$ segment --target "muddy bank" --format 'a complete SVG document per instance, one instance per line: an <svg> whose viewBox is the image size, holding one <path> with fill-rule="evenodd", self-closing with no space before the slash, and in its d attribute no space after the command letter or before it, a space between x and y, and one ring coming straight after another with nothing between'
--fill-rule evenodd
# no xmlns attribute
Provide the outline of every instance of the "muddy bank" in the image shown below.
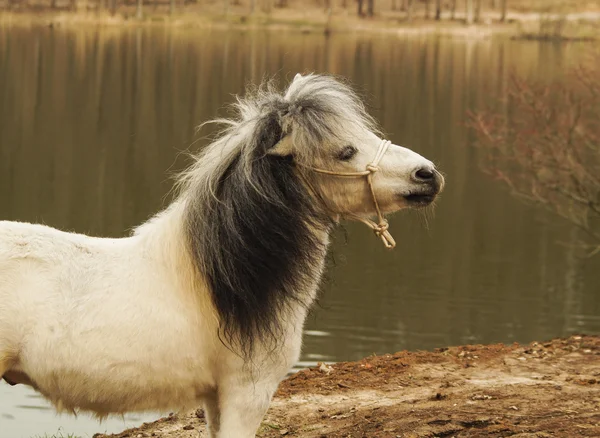
<svg viewBox="0 0 600 438"><path fill-rule="evenodd" d="M338 363L301 371L282 382L257 436L264 437L488 437L559 437L600 436L600 336L574 336L569 338L525 345L480 345L455 347L428 352L401 352L394 354L369 357L357 362ZM202 410L168 417L109 437L164 437L179 438L206 437ZM94 438L104 438L108 435L97 434Z"/></svg>

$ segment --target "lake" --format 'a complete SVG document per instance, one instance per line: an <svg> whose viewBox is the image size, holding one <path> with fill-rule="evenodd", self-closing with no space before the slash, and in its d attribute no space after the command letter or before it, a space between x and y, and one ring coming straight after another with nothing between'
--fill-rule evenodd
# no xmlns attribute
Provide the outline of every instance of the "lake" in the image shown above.
<svg viewBox="0 0 600 438"><path fill-rule="evenodd" d="M197 124L228 112L223 108L250 83L274 76L283 84L299 72L329 72L347 77L361 91L389 139L432 159L447 177L447 187L432 216L409 212L394 215L390 225L399 247L389 253L363 224L346 224L335 233L329 266L320 299L307 321L303 354L297 368L325 361L355 360L370 354L434 348L467 343L526 342L577 333L600 334L600 257L582 258L575 244L583 238L581 232L552 213L521 201L480 169L478 151L472 147L473 137L466 126L466 112L493 103L505 94L512 71L542 82L560 77L584 55L587 46L488 39L472 41L444 36L325 36L306 34L151 28L64 29L0 27L0 219L37 222L92 235L123 236L167 203L173 174L189 163L182 151L201 149L211 131L195 132ZM59 417L33 391L0 383L0 437L20 438L62 431L87 436L103 431L117 431L153 418L155 414L113 418L100 424L87 416Z"/></svg>

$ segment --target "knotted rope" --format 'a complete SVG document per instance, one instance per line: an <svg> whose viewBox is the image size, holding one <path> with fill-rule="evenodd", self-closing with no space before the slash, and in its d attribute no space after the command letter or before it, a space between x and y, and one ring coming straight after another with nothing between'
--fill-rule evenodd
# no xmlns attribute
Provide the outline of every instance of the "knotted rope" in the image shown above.
<svg viewBox="0 0 600 438"><path fill-rule="evenodd" d="M339 172L310 167L307 168L316 172L322 174L340 177L349 178L366 176L368 185L371 193L378 220L378 223L366 218L361 217L357 215L351 214L346 215L346 216L360 221L369 226L382 241L386 248L391 249L395 247L396 243L394 239L388 230L389 224L382 213L378 203L373 184L373 175L380 170L379 165L381 160L391 144L389 140L382 140L375 157L372 162L367 165L365 171L353 172ZM327 203L314 189L307 180L303 177L306 183L316 196L320 199L323 204L327 207Z"/></svg>

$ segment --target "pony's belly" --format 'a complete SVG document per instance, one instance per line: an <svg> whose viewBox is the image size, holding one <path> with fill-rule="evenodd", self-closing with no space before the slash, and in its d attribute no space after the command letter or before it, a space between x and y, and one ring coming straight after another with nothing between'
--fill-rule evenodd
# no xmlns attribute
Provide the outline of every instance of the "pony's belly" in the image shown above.
<svg viewBox="0 0 600 438"><path fill-rule="evenodd" d="M68 336L60 336L56 339L47 339L45 345L33 341L23 360L24 369L42 393L59 407L68 410L81 409L103 414L151 410L165 411L196 406L204 394L214 387L214 380L207 360L211 353L202 347L204 343L195 337L198 347L192 348L193 339L187 337L177 338L165 328L160 334L152 330L139 337L125 327L115 337L115 332L105 333L99 332L89 337L83 334L67 343Z"/></svg>
<svg viewBox="0 0 600 438"><path fill-rule="evenodd" d="M35 383L39 391L56 405L59 410L82 410L91 411L101 415L139 411L157 411L176 410L194 407L199 404L205 394L211 389L208 382L198 378L196 374L182 372L181 370L163 371L151 370L147 367L131 365L125 369L117 367L113 370L93 368L85 369L64 369L51 371L36 377Z"/></svg>

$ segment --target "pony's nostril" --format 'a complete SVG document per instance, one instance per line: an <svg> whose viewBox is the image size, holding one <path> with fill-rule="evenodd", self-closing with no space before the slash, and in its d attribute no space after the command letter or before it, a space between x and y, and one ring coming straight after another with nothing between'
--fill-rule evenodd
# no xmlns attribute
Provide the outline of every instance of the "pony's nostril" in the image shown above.
<svg viewBox="0 0 600 438"><path fill-rule="evenodd" d="M414 175L416 179L424 181L432 180L434 176L434 172L430 169L425 168L421 168L416 171Z"/></svg>

